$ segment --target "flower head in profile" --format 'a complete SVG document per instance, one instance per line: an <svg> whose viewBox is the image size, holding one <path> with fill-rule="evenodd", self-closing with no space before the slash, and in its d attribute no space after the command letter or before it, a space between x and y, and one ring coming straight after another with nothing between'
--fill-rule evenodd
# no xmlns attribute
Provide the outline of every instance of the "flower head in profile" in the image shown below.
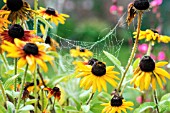
<svg viewBox="0 0 170 113"><path fill-rule="evenodd" d="M47 61L51 62L53 59L54 58L48 55L46 55L45 50L45 46L43 44L35 43L30 43L22 41L16 38L14 40L14 44L10 43L12 42L4 41L4 44L2 45L2 49L8 52L7 57L18 58L19 58L18 62L17 63L18 67L20 68L27 64L29 65L31 72L35 72L34 71L36 67L36 63L37 64L46 72L48 71L48 68L45 62L46 61Z"/></svg>
<svg viewBox="0 0 170 113"><path fill-rule="evenodd" d="M29 4L24 0L4 0L5 4L2 8L2 10L10 11L9 18L10 22L11 20L14 25L17 21L17 19L20 19L22 23L29 18L33 18L33 14L35 13L31 8Z"/></svg>
<svg viewBox="0 0 170 113"><path fill-rule="evenodd" d="M105 106L105 107L102 111L102 113L121 113L123 111L125 113L127 113L126 109L127 111L127 109L132 110L134 109L130 107L134 105L133 103L129 101L127 102L121 97L117 95L114 95L110 102L108 103L104 103L100 105Z"/></svg>
<svg viewBox="0 0 170 113"><path fill-rule="evenodd" d="M8 26L10 23L11 22L7 20L8 16L10 12L9 11L1 10L0 11L0 33L3 32L4 29L8 28ZM2 15L6 15L6 17L4 16Z"/></svg>
<svg viewBox="0 0 170 113"><path fill-rule="evenodd" d="M34 31L32 30L24 30L21 25L17 24L13 24L8 30L4 30L1 34L0 32L0 36L3 43L3 41L7 41L13 43L14 43L14 39L17 38L23 41L31 41L35 38L38 38L38 36L36 36Z"/></svg>
<svg viewBox="0 0 170 113"><path fill-rule="evenodd" d="M147 90L151 84L152 89L156 90L156 83L157 81L159 85L163 90L162 80L165 84L166 82L166 78L170 79L170 74L168 72L161 68L161 67L166 65L167 64L169 63L167 62L159 62L155 64L154 60L149 56L144 56L141 60L138 67L134 69L134 73L133 77L131 81L131 84L134 83L134 87L139 87L141 91L142 90Z"/></svg>
<svg viewBox="0 0 170 113"><path fill-rule="evenodd" d="M83 65L85 66L81 65L78 70L80 73L76 76L77 78L82 77L81 81L80 82L80 87L82 87L86 90L88 90L91 86L92 88L92 89L93 94L97 89L100 93L101 92L103 88L105 92L106 90L107 92L107 89L106 82L109 82L112 86L116 87L117 85L117 81L116 83L115 79L118 80L120 79L117 76L118 73L119 75L119 72L113 71L114 66L110 66L106 67L106 66L103 62L97 61L96 61L94 62L89 65Z"/></svg>
<svg viewBox="0 0 170 113"><path fill-rule="evenodd" d="M157 32L157 31L148 29L145 31L140 31L139 38L139 40L145 39L147 41L151 41L153 45L154 44L156 40L158 43L163 42L161 43L166 43L170 42L170 37L169 36L161 35ZM137 36L137 32L132 33L134 34L134 38L138 37Z"/></svg>
<svg viewBox="0 0 170 113"><path fill-rule="evenodd" d="M65 20L67 19L64 19L69 17L70 16L66 14L62 14L61 12L61 14L56 11L55 9L48 7L47 9L40 7L40 10L37 11L39 15L43 17L48 20L49 20L57 25L59 24L57 23L65 24Z"/></svg>
<svg viewBox="0 0 170 113"><path fill-rule="evenodd" d="M44 88L45 91L46 89L49 93L48 94L48 98L51 98L53 96L55 96L53 97L59 101L60 100L61 92L59 88L57 87L52 88L54 89L48 88Z"/></svg>
<svg viewBox="0 0 170 113"><path fill-rule="evenodd" d="M93 55L93 53L87 49L81 48L78 46L77 45L76 49L71 49L70 52L71 56L74 57L92 57Z"/></svg>
<svg viewBox="0 0 170 113"><path fill-rule="evenodd" d="M128 6L128 13L126 21L128 25L129 26L135 17L138 12L141 11L143 12L148 9L150 5L148 0L134 0L134 2L130 3Z"/></svg>
<svg viewBox="0 0 170 113"><path fill-rule="evenodd" d="M48 35L45 39L45 43L49 45L50 47L47 49L50 51L56 51L57 46L59 49L59 43L57 43L54 39L49 36ZM40 25L40 29L42 34L44 35L45 34L45 30L43 26L44 25ZM43 39L43 36L42 37Z"/></svg>

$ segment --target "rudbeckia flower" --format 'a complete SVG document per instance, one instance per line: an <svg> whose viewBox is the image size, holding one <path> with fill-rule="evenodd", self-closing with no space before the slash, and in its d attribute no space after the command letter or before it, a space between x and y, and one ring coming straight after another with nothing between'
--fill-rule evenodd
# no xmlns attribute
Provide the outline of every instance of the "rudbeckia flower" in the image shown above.
<svg viewBox="0 0 170 113"><path fill-rule="evenodd" d="M59 49L59 43L58 43L53 39L49 36L47 36L45 40L45 43L49 45L50 47L47 49L50 51L56 51L57 46ZM43 35L45 34L45 30L43 26L44 25L40 25L40 29ZM42 37L43 37L43 36L42 35Z"/></svg>
<svg viewBox="0 0 170 113"><path fill-rule="evenodd" d="M40 7L40 10L37 11L39 15L43 17L48 20L49 20L57 25L58 25L59 21L61 24L65 24L65 20L67 19L64 19L69 17L69 15L65 14L61 14L63 13L59 14L55 9L51 8L48 7L47 9Z"/></svg>
<svg viewBox="0 0 170 113"><path fill-rule="evenodd" d="M46 89L49 93L48 96L48 98L51 98L53 96L55 96L53 97L59 101L60 99L61 92L59 88L57 87L52 88L54 89L48 88L44 88L45 91Z"/></svg>
<svg viewBox="0 0 170 113"><path fill-rule="evenodd" d="M132 102L128 101L127 103L122 97L114 95L114 96L109 103L100 104L106 107L102 110L102 113L122 113L122 111L125 113L127 113L126 109L132 110L134 109L130 107L134 105Z"/></svg>
<svg viewBox="0 0 170 113"><path fill-rule="evenodd" d="M3 30L7 28L10 23L7 19L10 12L9 11L1 10L0 10L0 33L4 31ZM3 15L6 14L8 16L5 17L1 15Z"/></svg>
<svg viewBox="0 0 170 113"><path fill-rule="evenodd" d="M35 72L34 71L36 67L36 63L37 64L46 72L48 71L48 68L45 62L46 61L47 61L51 62L53 59L54 58L48 55L47 56L44 50L45 48L46 47L42 44L28 43L20 40L16 38L14 40L14 44L11 43L7 41L4 41L4 44L2 45L2 49L8 52L7 57L18 58L20 58L17 63L18 67L20 68L22 67L26 64L28 64L30 67L31 72Z"/></svg>
<svg viewBox="0 0 170 113"><path fill-rule="evenodd" d="M145 39L147 41L152 41L152 43L153 45L156 40L159 44L161 42L166 43L170 42L170 37L168 36L158 34L158 32L154 30L147 29L146 31L140 31L139 38L139 40ZM137 36L137 32L132 33L134 34L134 38L138 37Z"/></svg>
<svg viewBox="0 0 170 113"><path fill-rule="evenodd" d="M115 66L110 66L106 67L106 66L103 62L97 61L92 65L85 65L78 68L80 69L76 69L81 73L76 76L77 78L82 77L82 79L80 81L80 87L82 87L86 90L88 90L91 86L92 88L92 92L94 93L97 89L100 93L101 92L103 87L104 91L108 91L107 90L106 82L109 82L112 86L116 87L117 85L117 81L116 83L115 79L119 80L119 78L115 75L119 74L118 72L114 71L112 71L114 67Z"/></svg>
<svg viewBox="0 0 170 113"><path fill-rule="evenodd" d="M38 36L36 36L34 31L32 30L24 30L19 24L15 24L11 26L10 27L8 30L4 30L1 34L0 32L0 37L2 41L3 43L3 41L7 41L13 43L14 43L14 39L17 38L23 41L31 41L36 38L38 38Z"/></svg>
<svg viewBox="0 0 170 113"><path fill-rule="evenodd" d="M149 56L144 56L141 60L138 67L135 70L134 68L134 73L133 77L131 81L131 84L134 83L134 87L139 87L141 91L142 90L147 90L151 84L152 89L156 90L156 83L157 81L159 85L163 90L162 80L165 84L166 83L166 79L164 78L166 78L170 79L170 74L166 71L163 69L159 67L161 67L169 63L167 62L159 62L155 64L154 60Z"/></svg>
<svg viewBox="0 0 170 113"><path fill-rule="evenodd" d="M23 22L22 23L26 20L28 19L26 18L33 18L34 11L33 11L28 3L24 0L4 0L5 4L2 8L2 10L5 10L10 11L9 18L10 22L11 20L14 25L17 21L17 19L19 19Z"/></svg>
<svg viewBox="0 0 170 113"><path fill-rule="evenodd" d="M76 48L77 49L71 49L70 52L71 56L74 57L89 57L93 56L93 53L90 51L86 49L82 48L81 49L78 45Z"/></svg>

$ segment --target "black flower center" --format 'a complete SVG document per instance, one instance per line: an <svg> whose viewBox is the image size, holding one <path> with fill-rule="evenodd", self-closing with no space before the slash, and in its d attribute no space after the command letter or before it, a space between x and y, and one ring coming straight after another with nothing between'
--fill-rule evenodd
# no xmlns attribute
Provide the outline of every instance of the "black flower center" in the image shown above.
<svg viewBox="0 0 170 113"><path fill-rule="evenodd" d="M88 61L88 65L92 65L99 60L96 60L98 59L93 58Z"/></svg>
<svg viewBox="0 0 170 113"><path fill-rule="evenodd" d="M16 11L20 10L23 6L23 1L21 0L7 0L7 7L12 11Z"/></svg>
<svg viewBox="0 0 170 113"><path fill-rule="evenodd" d="M45 42L45 43L50 45L51 43L51 38L48 36L47 35Z"/></svg>
<svg viewBox="0 0 170 113"><path fill-rule="evenodd" d="M31 43L27 43L24 47L23 49L27 55L28 54L37 55L38 53L38 48L36 44Z"/></svg>
<svg viewBox="0 0 170 113"><path fill-rule="evenodd" d="M150 30L154 32L154 33L158 33L159 32L153 29Z"/></svg>
<svg viewBox="0 0 170 113"><path fill-rule="evenodd" d="M155 63L151 57L149 56L144 56L141 60L139 66L142 71L147 72L152 72L155 68Z"/></svg>
<svg viewBox="0 0 170 113"><path fill-rule="evenodd" d="M114 96L111 100L111 106L116 107L118 107L122 105L123 103L122 99L124 98L118 96Z"/></svg>
<svg viewBox="0 0 170 113"><path fill-rule="evenodd" d="M148 9L150 5L148 1L149 0L135 0L134 3L134 7L138 10L144 10Z"/></svg>
<svg viewBox="0 0 170 113"><path fill-rule="evenodd" d="M85 49L81 48L80 49L79 51L81 52L85 52Z"/></svg>
<svg viewBox="0 0 170 113"><path fill-rule="evenodd" d="M54 87L53 90L55 92L59 92L61 90L57 87Z"/></svg>
<svg viewBox="0 0 170 113"><path fill-rule="evenodd" d="M55 9L51 8L48 7L45 12L50 15L56 15Z"/></svg>
<svg viewBox="0 0 170 113"><path fill-rule="evenodd" d="M106 71L106 65L102 62L97 62L99 61L96 62L93 64L91 72L95 75L97 76L101 76L105 75Z"/></svg>
<svg viewBox="0 0 170 113"><path fill-rule="evenodd" d="M8 35L13 38L19 38L19 39L23 37L24 35L24 30L19 24L15 24L11 26L10 27L8 31Z"/></svg>

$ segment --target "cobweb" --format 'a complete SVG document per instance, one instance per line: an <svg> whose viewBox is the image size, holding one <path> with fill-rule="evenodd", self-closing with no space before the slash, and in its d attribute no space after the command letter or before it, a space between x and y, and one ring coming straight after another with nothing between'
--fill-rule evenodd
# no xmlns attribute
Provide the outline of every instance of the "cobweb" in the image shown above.
<svg viewBox="0 0 170 113"><path fill-rule="evenodd" d="M119 37L117 34L117 30L121 29L125 29L126 28L126 24L125 17L126 13L124 13L121 18L120 18L115 26L111 29L110 30L104 37L99 38L99 40L95 42L91 42L79 41L67 39L53 34L53 38L57 39L59 44L60 44L60 48L58 52L58 53L63 55L61 56L63 57L59 56L59 61L55 63L57 63L59 68L61 68L62 71L66 72L66 71L68 72L72 70L70 67L72 66L72 62L76 59L70 56L68 52L68 54L62 54L63 50L67 50L69 52L70 49L75 48L78 46L82 48L87 49L93 52L93 58L96 58L101 61L105 61L106 57L107 58L103 53L103 51L106 51L112 54L116 57L118 57L124 40L124 38L123 36ZM59 70L60 72L60 69ZM68 70L69 69L71 70Z"/></svg>

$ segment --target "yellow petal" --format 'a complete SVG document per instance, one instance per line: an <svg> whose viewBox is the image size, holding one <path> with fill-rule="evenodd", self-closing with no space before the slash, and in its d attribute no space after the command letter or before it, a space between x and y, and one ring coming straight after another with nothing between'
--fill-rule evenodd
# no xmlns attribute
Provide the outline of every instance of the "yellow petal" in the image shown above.
<svg viewBox="0 0 170 113"><path fill-rule="evenodd" d="M117 87L117 82L109 77L105 76L104 75L104 79L112 85L112 86Z"/></svg>
<svg viewBox="0 0 170 113"><path fill-rule="evenodd" d="M155 70L155 74L156 73L163 76L168 77L166 78L170 79L170 74L166 71L160 68L155 68L154 72Z"/></svg>
<svg viewBox="0 0 170 113"><path fill-rule="evenodd" d="M163 90L163 88L162 82L159 76L154 72L153 72L157 79L158 83Z"/></svg>
<svg viewBox="0 0 170 113"><path fill-rule="evenodd" d="M168 62L158 62L157 64L156 62L156 67L160 67L164 66L168 64Z"/></svg>
<svg viewBox="0 0 170 113"><path fill-rule="evenodd" d="M24 45L26 45L26 43L25 42L20 40L17 38L15 38L14 41L17 47L20 47L18 48L23 49Z"/></svg>
<svg viewBox="0 0 170 113"><path fill-rule="evenodd" d="M148 89L151 82L151 74L147 73L145 75L145 81L144 79L145 83L145 89L147 90Z"/></svg>
<svg viewBox="0 0 170 113"><path fill-rule="evenodd" d="M152 89L155 90L156 88L156 81L155 77L152 77L151 81L152 85Z"/></svg>
<svg viewBox="0 0 170 113"><path fill-rule="evenodd" d="M43 72L47 72L48 70L48 68L45 62L40 59L36 58L36 61L39 66L45 71Z"/></svg>
<svg viewBox="0 0 170 113"><path fill-rule="evenodd" d="M106 80L105 82L104 78L100 77L102 78L99 79L102 86L105 92L107 92Z"/></svg>
<svg viewBox="0 0 170 113"><path fill-rule="evenodd" d="M100 77L97 77L96 82L98 91L101 92L102 90L101 84L100 83L100 79L99 81Z"/></svg>
<svg viewBox="0 0 170 113"><path fill-rule="evenodd" d="M27 62L25 58L23 58L23 57L19 59L17 63L17 66L20 68L24 66Z"/></svg>

